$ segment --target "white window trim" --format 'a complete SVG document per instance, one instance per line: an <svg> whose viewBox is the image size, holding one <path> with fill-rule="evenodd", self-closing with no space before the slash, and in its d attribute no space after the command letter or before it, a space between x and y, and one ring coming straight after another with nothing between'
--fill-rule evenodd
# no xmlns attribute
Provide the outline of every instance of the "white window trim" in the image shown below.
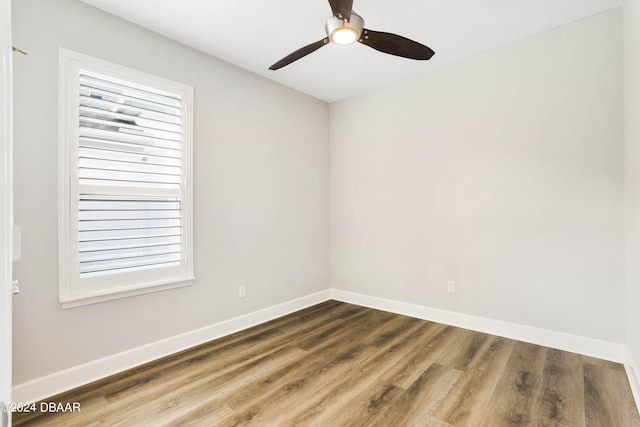
<svg viewBox="0 0 640 427"><path fill-rule="evenodd" d="M59 300L64 309L191 285L194 279L193 272L192 165L193 87L115 64L66 49L59 48L59 137L59 163L59 205L58 214L59 236L58 254L59 260ZM72 147L72 142L78 139L78 127L74 125L78 116L77 103L78 98L77 77L79 68L149 87L164 88L169 92L180 93L183 100L184 121L183 126L184 143L183 150L183 179L182 186L184 193L181 199L183 238L182 247L184 263L179 276L165 277L161 268L137 272L140 281L134 284L97 290L83 289L80 285L77 258L78 254L77 243L72 242L71 233L77 230L77 211L71 201L72 189L79 187L72 180L77 179L72 172L72 162L77 162L77 156L71 157L75 151ZM115 274L102 278L106 281L114 279Z"/></svg>

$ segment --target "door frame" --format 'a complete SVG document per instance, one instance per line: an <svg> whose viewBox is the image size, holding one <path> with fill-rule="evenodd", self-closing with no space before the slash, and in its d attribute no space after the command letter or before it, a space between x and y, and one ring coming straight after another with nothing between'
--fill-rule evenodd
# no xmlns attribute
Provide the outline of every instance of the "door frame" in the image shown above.
<svg viewBox="0 0 640 427"><path fill-rule="evenodd" d="M12 54L11 21L11 0L0 0L0 151L0 321L0 403L10 403L12 399L12 234L13 214L12 203L13 199L12 188L12 91ZM0 411L0 427L8 427L11 423L11 411Z"/></svg>

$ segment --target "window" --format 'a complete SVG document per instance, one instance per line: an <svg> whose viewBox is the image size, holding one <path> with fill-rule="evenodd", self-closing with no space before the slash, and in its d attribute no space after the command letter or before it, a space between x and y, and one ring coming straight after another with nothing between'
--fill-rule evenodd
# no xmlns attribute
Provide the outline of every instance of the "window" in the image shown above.
<svg viewBox="0 0 640 427"><path fill-rule="evenodd" d="M126 68L61 48L60 53L60 133L59 142L60 196L59 223L60 301L65 308L166 289L189 285L193 278L191 198L191 114L193 89L188 86Z"/></svg>

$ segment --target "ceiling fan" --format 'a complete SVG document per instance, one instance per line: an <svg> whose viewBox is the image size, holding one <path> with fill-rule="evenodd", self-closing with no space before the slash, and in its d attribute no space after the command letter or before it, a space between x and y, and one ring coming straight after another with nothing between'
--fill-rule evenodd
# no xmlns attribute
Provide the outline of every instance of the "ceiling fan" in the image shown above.
<svg viewBox="0 0 640 427"><path fill-rule="evenodd" d="M303 57L332 42L341 45L351 44L356 41L384 53L416 60L428 60L436 53L427 46L398 35L384 32L374 31L364 28L364 19L352 11L353 0L328 0L333 14L325 23L325 29L327 37L299 49L269 67L270 70L277 70Z"/></svg>

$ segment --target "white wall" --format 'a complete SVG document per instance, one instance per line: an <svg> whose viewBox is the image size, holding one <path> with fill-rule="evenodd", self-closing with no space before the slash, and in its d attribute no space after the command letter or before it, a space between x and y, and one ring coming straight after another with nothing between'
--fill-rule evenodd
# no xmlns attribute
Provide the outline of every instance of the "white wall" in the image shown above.
<svg viewBox="0 0 640 427"><path fill-rule="evenodd" d="M454 63L391 86L330 105L331 262L332 286L338 289L619 343L626 341L624 266L621 7ZM456 280L456 293L447 293L446 280Z"/></svg>
<svg viewBox="0 0 640 427"><path fill-rule="evenodd" d="M626 263L628 327L627 341L632 353L636 369L640 368L640 0L625 0L624 9L624 97L625 119L624 124L625 148L627 235L627 256Z"/></svg>
<svg viewBox="0 0 640 427"><path fill-rule="evenodd" d="M14 43L29 54L15 60L15 220L22 228L22 260L16 263L16 275L23 289L14 306L14 384L19 384L57 371L329 288L328 171L328 105L118 19L75 0L21 0L14 3ZM57 299L57 54L60 46L195 86L194 151L195 284L189 287L62 311ZM241 283L247 285L247 297L239 300L236 287Z"/></svg>

